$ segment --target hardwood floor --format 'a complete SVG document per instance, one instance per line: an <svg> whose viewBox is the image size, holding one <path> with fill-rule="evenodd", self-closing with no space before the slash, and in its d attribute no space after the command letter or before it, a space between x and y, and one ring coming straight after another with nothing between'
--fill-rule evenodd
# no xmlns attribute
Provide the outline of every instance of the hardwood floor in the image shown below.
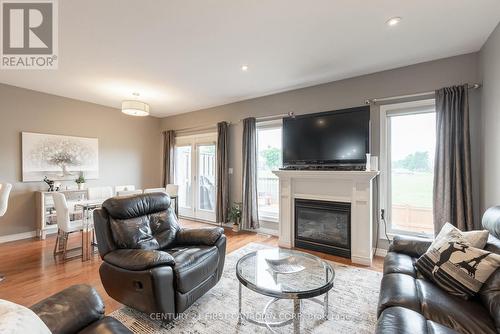
<svg viewBox="0 0 500 334"><path fill-rule="evenodd" d="M107 314L122 306L106 294L100 280L98 269L102 261L96 253L90 261L82 262L79 255L64 263L55 260L53 256L53 249L55 241L55 236L51 236L44 240L31 239L0 244L0 272L6 277L4 281L0 282L0 299L4 299L27 306L31 305L71 285L84 283L94 286L99 292L105 301ZM231 252L253 242L277 246L277 238L251 232L243 232L235 233L227 228L225 232L228 239L227 248L227 253ZM317 252L309 252L325 259L346 264L352 264L349 260ZM181 220L181 225L188 227L204 227L212 225L185 220ZM383 259L376 257L373 266L367 269L382 271ZM78 245L79 235L75 234L70 241L70 248ZM79 250L73 253L78 255Z"/></svg>

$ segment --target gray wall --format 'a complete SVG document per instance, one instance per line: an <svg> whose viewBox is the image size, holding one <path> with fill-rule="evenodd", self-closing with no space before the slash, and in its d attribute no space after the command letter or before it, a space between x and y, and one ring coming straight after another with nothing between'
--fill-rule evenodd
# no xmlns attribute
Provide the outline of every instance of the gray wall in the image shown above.
<svg viewBox="0 0 500 334"><path fill-rule="evenodd" d="M397 96L430 91L443 87L457 84L478 82L478 54L472 54L464 55L410 66L301 89L253 99L166 118L162 119L162 130L179 129L212 124L222 120L231 121L230 142L230 167L234 168L234 173L231 177L231 201L241 201L242 158L241 153L242 124L240 119L251 116L256 117L281 114L292 111L297 114L310 113L363 105L365 100L371 98ZM479 159L480 153L478 136L480 120L479 92L471 91L471 120L473 140L475 197L478 205L479 187ZM372 107L372 154L379 155L379 120L378 107Z"/></svg>
<svg viewBox="0 0 500 334"><path fill-rule="evenodd" d="M480 71L483 85L481 101L482 107L482 123L481 140L482 156L481 169L481 206L483 210L494 205L500 205L500 25L498 25L483 47L480 53Z"/></svg>
<svg viewBox="0 0 500 334"><path fill-rule="evenodd" d="M40 182L28 183L21 183L21 131L89 137L99 138L99 159L100 175L98 180L89 180L87 185L105 185L134 184L138 187L158 187L161 181L161 142L160 119L150 117L142 118L126 116L116 109L0 84L0 182L14 183L7 214L0 219L0 236L33 231L35 227L35 190L46 190L45 184ZM65 182L69 184L75 186L74 182Z"/></svg>

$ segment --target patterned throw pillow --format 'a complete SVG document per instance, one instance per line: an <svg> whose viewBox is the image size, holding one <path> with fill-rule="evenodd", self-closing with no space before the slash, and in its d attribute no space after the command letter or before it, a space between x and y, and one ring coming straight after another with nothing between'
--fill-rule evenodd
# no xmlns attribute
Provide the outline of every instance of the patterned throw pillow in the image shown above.
<svg viewBox="0 0 500 334"><path fill-rule="evenodd" d="M487 243L489 235L489 230L478 230L463 232L458 229L454 226L447 222L442 228L440 232L436 238L436 240L445 236L452 232L454 234L463 236L466 241L473 247L483 249Z"/></svg>
<svg viewBox="0 0 500 334"><path fill-rule="evenodd" d="M451 294L466 299L473 296L478 293L484 283L490 276L500 265L500 255L495 254L478 248L472 247L459 229L445 225L429 248L428 251L417 260L416 265L417 269L427 278Z"/></svg>

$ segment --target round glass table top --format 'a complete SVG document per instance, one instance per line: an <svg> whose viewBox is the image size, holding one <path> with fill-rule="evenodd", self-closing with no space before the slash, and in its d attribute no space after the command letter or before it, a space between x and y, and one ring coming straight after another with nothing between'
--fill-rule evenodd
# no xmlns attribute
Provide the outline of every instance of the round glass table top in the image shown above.
<svg viewBox="0 0 500 334"><path fill-rule="evenodd" d="M273 297L293 299L306 298L310 298L321 295L329 291L333 286L333 282L335 273L331 265L316 256L302 252L286 249L275 248L271 249L261 250L247 254L240 259L236 266L236 273L240 283L252 290L261 294Z"/></svg>

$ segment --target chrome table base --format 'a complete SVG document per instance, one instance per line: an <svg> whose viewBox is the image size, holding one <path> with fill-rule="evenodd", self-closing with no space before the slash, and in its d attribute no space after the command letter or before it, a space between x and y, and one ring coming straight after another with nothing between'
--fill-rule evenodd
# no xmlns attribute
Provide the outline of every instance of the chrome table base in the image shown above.
<svg viewBox="0 0 500 334"><path fill-rule="evenodd" d="M275 333L277 332L272 327L280 327L288 325L293 323L293 334L300 334L300 325L301 309L302 299L293 299L293 314L291 318L286 320L281 321L271 322L267 321L267 314L270 306L276 302L283 299L279 298L274 298L269 301L265 306L262 314L264 321L256 320L248 317L242 313L242 292L243 286L240 282L238 293L238 301L239 323L243 319L253 324L260 326L264 326L268 328L270 332ZM309 300L321 305L324 309L323 318L327 321L329 312L328 301L328 297L329 291L323 295L323 300L316 298L309 298L303 300Z"/></svg>

